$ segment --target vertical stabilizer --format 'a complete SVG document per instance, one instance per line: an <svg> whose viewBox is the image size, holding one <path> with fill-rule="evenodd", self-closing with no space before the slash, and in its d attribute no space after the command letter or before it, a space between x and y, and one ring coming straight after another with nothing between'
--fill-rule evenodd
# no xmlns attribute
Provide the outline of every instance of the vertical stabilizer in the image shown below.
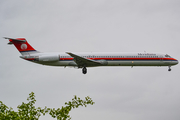
<svg viewBox="0 0 180 120"><path fill-rule="evenodd" d="M29 44L25 38L15 38L17 39L9 38L5 37L5 39L9 39L9 43L7 44L14 44L14 45L22 55L26 55L38 52L39 51L37 51Z"/></svg>

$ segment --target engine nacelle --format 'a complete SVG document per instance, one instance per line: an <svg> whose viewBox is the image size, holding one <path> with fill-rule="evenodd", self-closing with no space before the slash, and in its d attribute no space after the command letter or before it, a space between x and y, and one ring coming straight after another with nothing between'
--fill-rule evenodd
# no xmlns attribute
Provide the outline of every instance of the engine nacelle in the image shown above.
<svg viewBox="0 0 180 120"><path fill-rule="evenodd" d="M41 55L43 56L39 56L38 61L45 62L52 62L59 61L60 58L59 55Z"/></svg>
<svg viewBox="0 0 180 120"><path fill-rule="evenodd" d="M99 60L97 61L103 65L108 65L108 62L105 60Z"/></svg>

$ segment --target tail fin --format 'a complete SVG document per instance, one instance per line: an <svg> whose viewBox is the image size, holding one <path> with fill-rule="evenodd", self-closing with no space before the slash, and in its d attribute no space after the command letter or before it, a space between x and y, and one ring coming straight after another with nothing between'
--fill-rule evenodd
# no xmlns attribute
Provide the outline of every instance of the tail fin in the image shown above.
<svg viewBox="0 0 180 120"><path fill-rule="evenodd" d="M25 38L16 38L16 39L4 37L5 39L9 39L9 43L7 44L14 44L14 45L22 55L26 55L38 52L39 51L37 51L29 44Z"/></svg>

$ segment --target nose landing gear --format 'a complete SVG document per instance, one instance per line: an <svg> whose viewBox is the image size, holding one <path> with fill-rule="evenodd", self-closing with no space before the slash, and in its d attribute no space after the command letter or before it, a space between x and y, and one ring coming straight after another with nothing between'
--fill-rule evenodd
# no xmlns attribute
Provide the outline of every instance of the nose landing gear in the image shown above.
<svg viewBox="0 0 180 120"><path fill-rule="evenodd" d="M84 74L88 73L87 72L87 68L85 67L83 67L82 72Z"/></svg>
<svg viewBox="0 0 180 120"><path fill-rule="evenodd" d="M167 66L169 67L168 71L171 71L171 66Z"/></svg>

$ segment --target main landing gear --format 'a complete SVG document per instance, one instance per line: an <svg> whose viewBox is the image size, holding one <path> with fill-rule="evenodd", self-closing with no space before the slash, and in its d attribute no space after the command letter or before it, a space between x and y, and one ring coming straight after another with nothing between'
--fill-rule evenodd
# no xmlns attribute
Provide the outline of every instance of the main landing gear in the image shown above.
<svg viewBox="0 0 180 120"><path fill-rule="evenodd" d="M167 66L169 67L168 71L171 71L171 66Z"/></svg>
<svg viewBox="0 0 180 120"><path fill-rule="evenodd" d="M83 67L82 72L84 74L88 73L87 72L87 68L85 67Z"/></svg>

